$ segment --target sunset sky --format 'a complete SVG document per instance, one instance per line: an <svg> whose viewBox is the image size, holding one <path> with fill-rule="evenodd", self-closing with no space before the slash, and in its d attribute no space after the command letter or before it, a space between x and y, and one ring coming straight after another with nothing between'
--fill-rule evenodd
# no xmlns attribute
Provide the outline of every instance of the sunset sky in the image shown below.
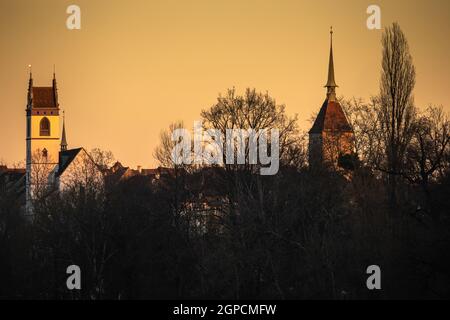
<svg viewBox="0 0 450 320"><path fill-rule="evenodd" d="M35 86L50 86L55 63L58 84L60 108L66 111L66 126L69 148L82 146L88 149L95 147L110 150L124 165L152 167L156 165L152 155L160 131L176 120L182 120L189 127L199 118L200 110L211 107L219 93L234 86L241 92L247 87L254 87L260 91L266 91L280 103L284 103L289 114L298 114L302 129L310 129L308 119L318 110L324 100L329 48L329 27L334 26L334 58L338 96L367 98L378 93L381 57L381 30L368 30L366 26L366 8L373 3L381 6L383 28L397 20L407 36L417 73L415 96L416 106L423 108L429 103L440 104L450 113L449 73L450 0L389 1L335 0L308 1L292 0L79 0L0 0L0 160L10 165L25 159L25 113L28 71L27 64L32 64ZM67 30L66 25L66 7L76 3L81 9L81 30Z"/></svg>

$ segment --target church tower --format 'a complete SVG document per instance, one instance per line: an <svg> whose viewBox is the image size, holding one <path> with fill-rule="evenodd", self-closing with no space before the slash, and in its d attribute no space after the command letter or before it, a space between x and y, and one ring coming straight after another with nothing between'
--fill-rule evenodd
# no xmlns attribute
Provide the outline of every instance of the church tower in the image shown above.
<svg viewBox="0 0 450 320"><path fill-rule="evenodd" d="M44 87L38 87L33 85L33 80L31 71L30 69L26 113L26 200L27 212L31 213L31 200L41 192L44 192L53 182L53 172L59 161L60 135L59 120L59 107L55 72L53 76L52 86Z"/></svg>
<svg viewBox="0 0 450 320"><path fill-rule="evenodd" d="M335 80L333 53L333 32L331 28L330 35L330 50L328 72L328 79L325 87L327 91L325 100L312 127L309 132L309 161L310 167L315 167L324 165L328 167L339 168L340 159L344 156L353 154L354 150L354 134L342 108L336 97L336 88L338 87Z"/></svg>

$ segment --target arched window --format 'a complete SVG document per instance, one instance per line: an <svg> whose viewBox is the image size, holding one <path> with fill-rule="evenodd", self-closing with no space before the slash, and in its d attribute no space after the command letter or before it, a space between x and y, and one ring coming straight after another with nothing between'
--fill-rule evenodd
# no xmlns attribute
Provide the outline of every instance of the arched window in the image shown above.
<svg viewBox="0 0 450 320"><path fill-rule="evenodd" d="M44 117L40 122L40 136L50 136L50 120L49 122L48 118Z"/></svg>
<svg viewBox="0 0 450 320"><path fill-rule="evenodd" d="M48 152L46 148L45 147L42 151L42 156L45 158L49 157L48 156Z"/></svg>

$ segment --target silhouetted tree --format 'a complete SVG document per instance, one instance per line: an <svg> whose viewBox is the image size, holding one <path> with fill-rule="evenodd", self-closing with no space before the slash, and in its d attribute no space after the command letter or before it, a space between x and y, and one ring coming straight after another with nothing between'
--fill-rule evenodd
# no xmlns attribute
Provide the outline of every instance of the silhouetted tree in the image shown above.
<svg viewBox="0 0 450 320"><path fill-rule="evenodd" d="M383 137L384 146L386 155L386 162L380 165L381 169L388 173L388 180L390 188L390 198L391 204L395 206L397 201L396 195L398 175L401 174L405 159L406 150L412 138L413 132L413 124L416 111L415 110L412 92L415 84L415 70L409 50L408 42L398 23L395 23L391 26L386 28L382 37L382 68L381 77L378 115L381 126L379 129Z"/></svg>

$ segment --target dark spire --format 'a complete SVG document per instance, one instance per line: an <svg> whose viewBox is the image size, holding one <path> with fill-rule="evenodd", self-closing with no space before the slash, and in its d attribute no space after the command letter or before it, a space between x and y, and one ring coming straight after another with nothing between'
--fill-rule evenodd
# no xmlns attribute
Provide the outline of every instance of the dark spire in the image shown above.
<svg viewBox="0 0 450 320"><path fill-rule="evenodd" d="M330 52L329 61L328 76L328 80L326 85L325 86L327 89L327 98L330 100L335 100L336 98L335 92L335 88L339 86L336 85L334 71L333 50L332 45L333 35L333 31L331 26L330 31Z"/></svg>
<svg viewBox="0 0 450 320"><path fill-rule="evenodd" d="M31 107L32 97L32 89L33 85L32 72L32 68L31 63L29 66L28 64L29 74L29 82L28 89L27 104L27 108L29 108Z"/></svg>
<svg viewBox="0 0 450 320"><path fill-rule="evenodd" d="M59 106L58 99L57 87L56 76L55 69L55 65L53 65L53 79L52 83L53 87L53 92L55 104L56 108L57 107Z"/></svg>
<svg viewBox="0 0 450 320"><path fill-rule="evenodd" d="M61 145L61 151L66 151L67 149L68 144L67 143L65 128L65 111L63 111L63 125L62 132Z"/></svg>

